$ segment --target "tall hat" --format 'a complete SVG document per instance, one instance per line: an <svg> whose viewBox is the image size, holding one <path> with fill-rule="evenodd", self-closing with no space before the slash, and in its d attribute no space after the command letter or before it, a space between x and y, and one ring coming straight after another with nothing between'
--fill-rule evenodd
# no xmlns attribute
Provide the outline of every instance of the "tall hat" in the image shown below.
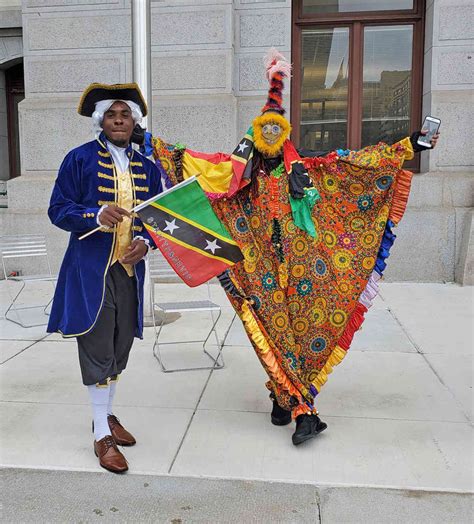
<svg viewBox="0 0 474 524"><path fill-rule="evenodd" d="M265 105L262 109L262 114L268 111L272 111L282 115L286 112L282 105L282 93L284 88L283 79L291 77L291 65L285 57L275 48L271 48L266 56L264 60L267 78L270 84L267 101Z"/></svg>
<svg viewBox="0 0 474 524"><path fill-rule="evenodd" d="M77 110L79 114L83 116L92 117L95 110L96 103L103 100L108 100L112 99L117 100L130 101L136 103L139 107L143 116L147 116L147 105L139 87L137 83L116 84L108 85L110 84L92 83L87 87L82 96Z"/></svg>
<svg viewBox="0 0 474 524"><path fill-rule="evenodd" d="M291 126L287 119L283 116L285 111L282 105L283 78L290 77L291 69L291 65L281 53L272 47L269 51L264 60L267 79L269 80L270 86L266 103L262 109L261 114L253 120L254 145L258 151L267 157L275 157L281 153L284 143L289 137L291 130ZM276 131L272 130L276 127Z"/></svg>

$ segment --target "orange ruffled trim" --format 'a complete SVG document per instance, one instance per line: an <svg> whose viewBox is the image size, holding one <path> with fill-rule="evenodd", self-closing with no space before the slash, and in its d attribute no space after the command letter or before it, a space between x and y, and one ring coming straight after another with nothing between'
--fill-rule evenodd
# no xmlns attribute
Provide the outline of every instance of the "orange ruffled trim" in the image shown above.
<svg viewBox="0 0 474 524"><path fill-rule="evenodd" d="M310 408L307 404L301 404L292 410L292 420L296 419L299 415L306 414L318 414L318 413L315 407Z"/></svg>
<svg viewBox="0 0 474 524"><path fill-rule="evenodd" d="M411 188L411 184L413 175L409 170L401 170L397 176L393 197L392 204L389 215L389 219L393 221L396 225L401 220L405 212Z"/></svg>
<svg viewBox="0 0 474 524"><path fill-rule="evenodd" d="M304 402L301 394L292 384L277 361L272 350L254 316L247 301L245 299L241 308L241 318L251 338L259 350L261 358L265 364L272 379L276 382L291 395L296 397L300 403ZM306 412L310 410L307 407Z"/></svg>
<svg viewBox="0 0 474 524"><path fill-rule="evenodd" d="M349 349L356 331L358 331L362 324L364 320L364 316L368 309L362 303L358 302L355 309L352 314L345 328L343 333L338 342L338 344L342 349L346 351Z"/></svg>

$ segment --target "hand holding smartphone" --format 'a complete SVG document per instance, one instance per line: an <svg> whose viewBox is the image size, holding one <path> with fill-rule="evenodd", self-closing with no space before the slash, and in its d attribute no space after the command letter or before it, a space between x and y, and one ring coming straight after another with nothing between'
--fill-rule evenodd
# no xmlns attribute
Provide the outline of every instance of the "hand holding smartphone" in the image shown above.
<svg viewBox="0 0 474 524"><path fill-rule="evenodd" d="M441 123L440 119L431 116L427 116L424 121L422 126L422 130L427 134L418 136L417 144L424 147L432 148L431 141L433 137L438 131Z"/></svg>

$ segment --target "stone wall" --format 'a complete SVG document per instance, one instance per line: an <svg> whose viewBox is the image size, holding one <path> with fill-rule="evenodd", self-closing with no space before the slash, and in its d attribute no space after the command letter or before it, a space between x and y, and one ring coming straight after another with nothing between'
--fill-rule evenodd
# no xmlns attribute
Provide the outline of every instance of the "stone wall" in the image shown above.
<svg viewBox="0 0 474 524"><path fill-rule="evenodd" d="M153 132L170 141L179 140L190 147L205 151L231 151L264 103L267 87L261 59L268 47L275 46L290 56L291 49L291 0L152 0L152 46ZM32 231L45 232L50 240L55 266L59 263L67 236L49 224L45 212L57 168L68 149L92 138L90 121L76 114L78 99L85 86L91 82L124 82L132 80L131 20L131 0L23 0L23 18L26 98L20 105L20 119L22 154L22 177L9 183L9 210L0 214L4 227L13 232ZM442 118L443 137L439 148L422 160L422 174L415 176L409 209L398 230L398 239L386 274L388 280L435 281L453 281L456 275L460 281L468 283L473 252L471 227L473 150L469 145L473 106L472 99L472 24L468 23L473 8L471 0L428 0L427 7L423 111ZM289 107L288 91L284 104Z"/></svg>
<svg viewBox="0 0 474 524"><path fill-rule="evenodd" d="M474 283L472 272L467 267L473 263L466 254L473 252L471 226L474 197L474 153L472 133L472 123L474 119L474 27L474 6L472 0L427 0L425 42L423 97L423 114L440 117L442 138L438 147L431 152L422 154L421 174L415 177L415 190L409 202L409 213L399 227L401 248L394 259L398 266L390 275L398 279L404 275L402 263L405 247L410 255L410 263L413 267L406 276L411 280L457 280L464 283ZM421 243L417 243L417 236L421 239Z"/></svg>

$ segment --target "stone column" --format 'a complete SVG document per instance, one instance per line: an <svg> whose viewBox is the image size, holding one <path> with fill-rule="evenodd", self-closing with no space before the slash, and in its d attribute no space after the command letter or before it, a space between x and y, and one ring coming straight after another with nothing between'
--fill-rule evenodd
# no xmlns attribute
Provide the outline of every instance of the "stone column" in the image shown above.
<svg viewBox="0 0 474 524"><path fill-rule="evenodd" d="M423 95L423 113L438 116L441 120L442 139L439 146L432 153L423 155L422 170L427 171L434 182L432 188L428 176L424 188L430 199L439 192L440 214L451 213L452 229L455 244L453 251L453 274L460 283L474 283L472 254L474 250L471 216L474 203L474 151L473 144L474 98L474 8L472 0L428 0L427 4L426 19L425 56L425 73Z"/></svg>

